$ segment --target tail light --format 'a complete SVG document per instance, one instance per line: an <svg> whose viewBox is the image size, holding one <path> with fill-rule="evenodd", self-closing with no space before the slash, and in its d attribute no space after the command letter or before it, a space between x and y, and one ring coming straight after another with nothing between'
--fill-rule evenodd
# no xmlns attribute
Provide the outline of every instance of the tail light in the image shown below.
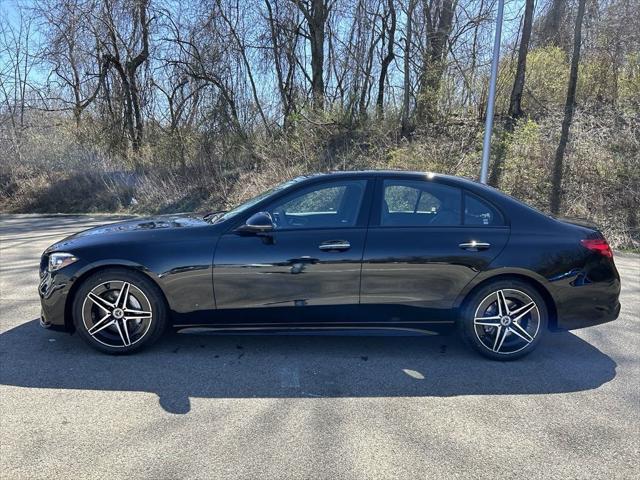
<svg viewBox="0 0 640 480"><path fill-rule="evenodd" d="M608 243L605 239L601 238L599 239L585 239L581 240L581 244L586 248L603 256L609 258L613 258L613 253Z"/></svg>

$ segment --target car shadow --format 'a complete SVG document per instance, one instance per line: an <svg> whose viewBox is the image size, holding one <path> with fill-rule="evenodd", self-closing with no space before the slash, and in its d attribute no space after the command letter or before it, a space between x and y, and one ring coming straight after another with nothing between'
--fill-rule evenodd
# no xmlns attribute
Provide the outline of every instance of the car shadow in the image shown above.
<svg viewBox="0 0 640 480"><path fill-rule="evenodd" d="M160 406L170 413L183 414L190 412L190 398L391 397L445 397L467 395L522 395L576 392L597 388L615 378L617 365L611 358L580 338L568 332L551 334L534 353L518 361L505 363L485 360L466 348L454 336L329 336L169 334L153 347L131 356L108 356L89 349L78 336L41 330L36 319L0 334L0 384L23 387L88 390L152 392L158 395Z"/></svg>

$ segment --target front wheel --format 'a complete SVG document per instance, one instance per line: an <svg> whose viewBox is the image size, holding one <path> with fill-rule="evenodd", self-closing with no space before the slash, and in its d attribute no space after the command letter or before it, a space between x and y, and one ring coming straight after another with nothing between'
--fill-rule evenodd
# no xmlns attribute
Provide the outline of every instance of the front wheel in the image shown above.
<svg viewBox="0 0 640 480"><path fill-rule="evenodd" d="M129 353L151 344L159 338L165 329L167 314L163 297L157 286L142 274L125 269L114 268L97 272L86 279L80 286L75 296L73 306L73 318L76 331L91 347L106 353L116 354Z"/></svg>
<svg viewBox="0 0 640 480"><path fill-rule="evenodd" d="M547 330L548 314L544 300L535 288L524 282L515 280L493 282L471 294L465 303L459 325L463 339L485 357L498 360L510 360L522 357L535 349Z"/></svg>

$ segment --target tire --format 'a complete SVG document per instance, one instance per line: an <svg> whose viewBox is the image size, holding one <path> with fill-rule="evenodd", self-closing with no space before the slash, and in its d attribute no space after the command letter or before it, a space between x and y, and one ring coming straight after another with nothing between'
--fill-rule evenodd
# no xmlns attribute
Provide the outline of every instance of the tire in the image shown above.
<svg viewBox="0 0 640 480"><path fill-rule="evenodd" d="M500 280L490 283L471 293L464 303L461 317L458 323L459 331L464 341L485 357L492 359L505 361L518 359L530 353L537 347L547 331L548 319L548 312L545 301L537 290L525 281L515 280Z"/></svg>
<svg viewBox="0 0 640 480"><path fill-rule="evenodd" d="M142 274L131 270L120 268L110 268L95 273L83 281L75 295L72 308L74 325L81 338L93 348L107 354L128 354L149 346L159 339L165 330L168 322L167 308L162 293L154 283Z"/></svg>

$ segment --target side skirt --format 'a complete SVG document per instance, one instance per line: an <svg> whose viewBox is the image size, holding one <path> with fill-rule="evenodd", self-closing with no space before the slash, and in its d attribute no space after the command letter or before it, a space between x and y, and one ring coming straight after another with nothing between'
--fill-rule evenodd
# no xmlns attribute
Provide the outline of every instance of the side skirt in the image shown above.
<svg viewBox="0 0 640 480"><path fill-rule="evenodd" d="M364 335L391 335L395 334L424 335L436 335L453 331L454 322L443 322L424 324L426 323L388 325L373 324L341 325L334 324L330 325L308 325L301 324L297 325L267 324L245 324L241 325L235 324L224 325L220 324L214 325L208 324L174 325L175 329L181 332L190 333L213 332L242 333L277 334L305 334L344 335L350 333Z"/></svg>

